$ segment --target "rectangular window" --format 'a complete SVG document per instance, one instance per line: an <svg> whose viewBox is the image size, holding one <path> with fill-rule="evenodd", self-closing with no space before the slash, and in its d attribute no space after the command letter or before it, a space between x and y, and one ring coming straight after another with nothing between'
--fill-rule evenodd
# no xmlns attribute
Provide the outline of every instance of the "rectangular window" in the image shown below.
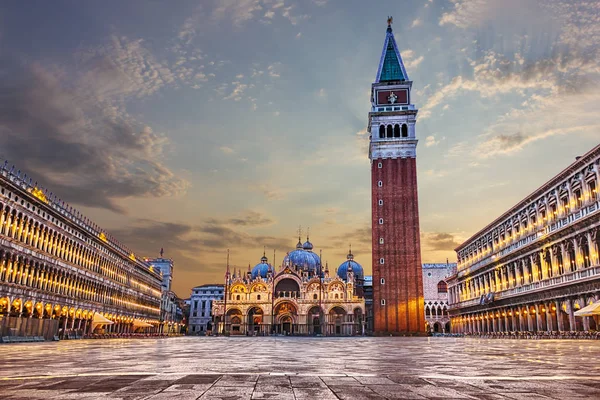
<svg viewBox="0 0 600 400"><path fill-rule="evenodd" d="M385 306L385 299L381 299L381 305L384 306Z"/></svg>
<svg viewBox="0 0 600 400"><path fill-rule="evenodd" d="M379 224L383 224L383 218L380 218L379 220Z"/></svg>
<svg viewBox="0 0 600 400"><path fill-rule="evenodd" d="M383 265L384 263L384 258L380 258L379 262L381 262L379 263Z"/></svg>
<svg viewBox="0 0 600 400"><path fill-rule="evenodd" d="M384 244L384 238L380 238L379 240L379 244Z"/></svg>
<svg viewBox="0 0 600 400"><path fill-rule="evenodd" d="M206 308L206 302L204 299L202 302L202 309Z"/></svg>
<svg viewBox="0 0 600 400"><path fill-rule="evenodd" d="M193 317L197 317L197 313L195 310L193 313Z"/></svg>
<svg viewBox="0 0 600 400"><path fill-rule="evenodd" d="M378 181L378 187L382 187L383 184L382 181Z"/></svg>
<svg viewBox="0 0 600 400"><path fill-rule="evenodd" d="M382 279L380 280L382 285L385 284L385 279L384 278L380 278Z"/></svg>
<svg viewBox="0 0 600 400"><path fill-rule="evenodd" d="M382 168L382 164L380 161L378 164L378 168Z"/></svg>
<svg viewBox="0 0 600 400"><path fill-rule="evenodd" d="M378 202L379 206L382 206L383 204L383 200L380 199Z"/></svg>
<svg viewBox="0 0 600 400"><path fill-rule="evenodd" d="M195 311L198 307L198 301L196 300L194 302L194 306L193 308Z"/></svg>

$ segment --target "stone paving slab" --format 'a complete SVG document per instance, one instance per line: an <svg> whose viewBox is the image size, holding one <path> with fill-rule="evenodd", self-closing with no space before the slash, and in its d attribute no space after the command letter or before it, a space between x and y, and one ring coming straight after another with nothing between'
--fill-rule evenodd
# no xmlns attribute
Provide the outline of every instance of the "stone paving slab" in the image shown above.
<svg viewBox="0 0 600 400"><path fill-rule="evenodd" d="M0 346L0 399L14 400L19 399L118 399L122 400L275 399L404 399L413 400L434 399L525 400L548 399L600 399L600 343L587 341L512 341L458 338L176 338L162 341L142 340L80 341L7 345Z"/></svg>
<svg viewBox="0 0 600 400"><path fill-rule="evenodd" d="M65 376L58 380L54 378L5 379L0 382L0 399L14 400L19 399L101 399L146 400L176 399L180 400L215 399L290 399L294 400L313 399L405 399L409 400L462 399L497 400L580 399L591 399L600 398L600 377L595 378L552 381L544 377L514 380L510 379L452 379L418 378L408 383L396 383L397 376L338 376L282 376L242 374L171 376L167 374L157 374L153 376Z"/></svg>

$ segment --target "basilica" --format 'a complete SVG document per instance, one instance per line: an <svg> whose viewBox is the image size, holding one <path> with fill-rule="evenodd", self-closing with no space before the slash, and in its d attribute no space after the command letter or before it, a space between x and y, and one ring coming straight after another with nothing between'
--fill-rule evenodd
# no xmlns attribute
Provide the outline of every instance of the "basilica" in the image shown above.
<svg viewBox="0 0 600 400"><path fill-rule="evenodd" d="M330 273L328 265L322 266L320 256L313 251L313 246L309 239L304 243L299 239L296 248L284 257L281 265L277 269L269 263L265 253L258 264L244 273L236 268L232 274L228 264L225 279L225 296L223 300L214 301L212 312L215 322L215 327L220 334L243 335L264 335L276 333L287 335L336 335L340 336L361 335L365 334L365 301L363 292L364 274L362 266L355 261L351 249L347 256L347 260L340 264L336 271Z"/></svg>

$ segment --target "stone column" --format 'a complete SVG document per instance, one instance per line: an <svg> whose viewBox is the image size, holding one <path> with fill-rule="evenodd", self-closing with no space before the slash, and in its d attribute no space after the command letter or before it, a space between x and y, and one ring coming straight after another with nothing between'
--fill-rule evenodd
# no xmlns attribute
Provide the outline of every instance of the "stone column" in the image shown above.
<svg viewBox="0 0 600 400"><path fill-rule="evenodd" d="M570 298L567 302L567 311L569 318L569 330L571 331L575 331L577 330L573 307L573 302Z"/></svg>
<svg viewBox="0 0 600 400"><path fill-rule="evenodd" d="M527 323L528 331L533 332L531 331L535 331L534 326L534 317L531 312L528 305L527 308L527 315L526 313L527 319Z"/></svg>
<svg viewBox="0 0 600 400"><path fill-rule="evenodd" d="M555 330L555 323L554 323L551 311L552 303L549 303L545 305L546 313L545 314L546 320L546 328L548 332L551 332Z"/></svg>
<svg viewBox="0 0 600 400"><path fill-rule="evenodd" d="M585 331L589 331L590 329L590 325L589 318L591 317L584 317L582 318L583 322L583 330Z"/></svg>
<svg viewBox="0 0 600 400"><path fill-rule="evenodd" d="M557 326L558 332L562 332L566 331L563 321L562 309L560 307L560 302L561 301L557 300L554 303L556 308Z"/></svg>
<svg viewBox="0 0 600 400"><path fill-rule="evenodd" d="M510 313L513 315L510 315L511 321L511 331L516 331L520 330L517 324L517 319L516 312L512 307Z"/></svg>
<svg viewBox="0 0 600 400"><path fill-rule="evenodd" d="M545 312L541 310L545 310L545 308L543 304L538 304L535 306L536 312L537 331L540 332L544 331L546 327L544 323L545 313Z"/></svg>

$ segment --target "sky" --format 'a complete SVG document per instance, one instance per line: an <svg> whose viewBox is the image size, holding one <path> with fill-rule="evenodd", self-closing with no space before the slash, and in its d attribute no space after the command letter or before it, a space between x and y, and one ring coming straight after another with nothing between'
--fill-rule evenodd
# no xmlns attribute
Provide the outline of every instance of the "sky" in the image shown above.
<svg viewBox="0 0 600 400"><path fill-rule="evenodd" d="M304 239L309 227L311 241L332 270L344 261L350 244L357 260L371 273L370 178L367 131L370 88L376 74L389 16L394 16L393 30L413 88L412 100L419 109L416 129L422 262L455 261L454 248L600 142L600 0L431 0L415 1L301 0L76 1L5 2L0 5L0 155L83 213L140 256L157 257L161 248L175 262L173 288L180 297L188 297L192 286L223 282L228 248L232 266L244 269L258 263L265 247L270 262L280 264L284 254L296 246L299 225Z"/></svg>

